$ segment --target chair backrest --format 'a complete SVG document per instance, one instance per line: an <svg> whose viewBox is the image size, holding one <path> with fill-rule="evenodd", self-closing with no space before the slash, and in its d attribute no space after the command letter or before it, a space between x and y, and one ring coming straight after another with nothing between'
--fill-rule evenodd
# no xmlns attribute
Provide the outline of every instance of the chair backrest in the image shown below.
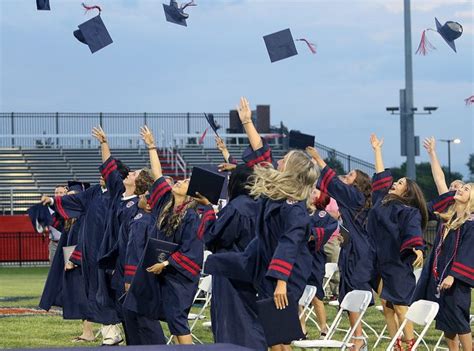
<svg viewBox="0 0 474 351"><path fill-rule="evenodd" d="M200 290L206 293L210 293L211 292L212 284L212 277L213 276L209 275L205 277L200 280L198 288Z"/></svg>
<svg viewBox="0 0 474 351"><path fill-rule="evenodd" d="M439 307L438 303L430 301L424 300L418 300L411 305L408 310L406 314L406 318L414 323L419 325L424 326L431 323L434 319L438 313Z"/></svg>
<svg viewBox="0 0 474 351"><path fill-rule="evenodd" d="M325 278L329 279L330 278L338 271L338 264L336 263L326 263L325 266Z"/></svg>
<svg viewBox="0 0 474 351"><path fill-rule="evenodd" d="M307 285L299 301L299 305L305 307L310 305L317 292L317 288L316 287L311 285Z"/></svg>
<svg viewBox="0 0 474 351"><path fill-rule="evenodd" d="M361 312L367 309L371 301L372 293L368 291L354 290L346 294L340 306L344 310L352 312Z"/></svg>
<svg viewBox="0 0 474 351"><path fill-rule="evenodd" d="M416 282L417 284L420 277L422 272L422 268L416 268L413 273L414 273L415 278L416 280Z"/></svg>

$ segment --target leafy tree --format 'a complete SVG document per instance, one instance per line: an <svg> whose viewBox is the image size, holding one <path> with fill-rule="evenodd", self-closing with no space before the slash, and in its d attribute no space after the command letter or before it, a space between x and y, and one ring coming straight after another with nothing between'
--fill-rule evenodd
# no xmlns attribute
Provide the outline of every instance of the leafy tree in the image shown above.
<svg viewBox="0 0 474 351"><path fill-rule="evenodd" d="M468 164L467 162L468 169L469 167L471 181L474 180L474 154L470 154Z"/></svg>
<svg viewBox="0 0 474 351"><path fill-rule="evenodd" d="M346 173L344 169L344 167L342 163L338 158L337 160L335 153L330 153L326 159L324 159L324 160L330 168L331 168L339 175L344 174Z"/></svg>

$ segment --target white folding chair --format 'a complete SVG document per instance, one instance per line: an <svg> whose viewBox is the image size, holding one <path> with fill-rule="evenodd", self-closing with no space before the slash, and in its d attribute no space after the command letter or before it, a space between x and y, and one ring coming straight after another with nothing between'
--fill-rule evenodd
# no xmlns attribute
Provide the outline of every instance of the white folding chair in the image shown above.
<svg viewBox="0 0 474 351"><path fill-rule="evenodd" d="M339 310L333 322L330 327L324 340L305 340L293 341L293 346L305 349L321 349L328 348L344 350L354 345L349 342L353 336L354 332L361 322L364 315L370 303L372 295L369 291L355 290L350 292L344 297ZM335 332L342 319L344 311L355 312L360 314L353 327L346 332L344 337L341 341L333 339L333 337Z"/></svg>
<svg viewBox="0 0 474 351"><path fill-rule="evenodd" d="M387 347L386 351L391 351L397 340L403 332L403 330L408 321L421 326L424 326L423 330L419 334L411 350L416 350L437 314L439 309L438 303L430 301L424 300L418 300L411 305L406 313L405 320L403 321L388 347Z"/></svg>
<svg viewBox="0 0 474 351"><path fill-rule="evenodd" d="M299 306L303 307L303 309L300 314L299 316L300 320L304 315L309 315L309 314L312 309L312 301L316 295L317 289L316 287L311 285L307 285L299 301Z"/></svg>
<svg viewBox="0 0 474 351"><path fill-rule="evenodd" d="M325 281L323 285L323 291L325 292L325 296L329 296L328 289L331 280L335 274L339 271L337 263L326 263L325 266L325 275L324 277Z"/></svg>
<svg viewBox="0 0 474 351"><path fill-rule="evenodd" d="M391 338L390 337L385 335L385 333L387 329L387 325L385 324L382 330L378 336L376 341L374 344L374 350L378 345L382 339L391 340ZM414 269L413 273L415 277L416 282L417 284L420 277L422 272L422 268L418 268ZM380 304L375 308L383 314L383 308ZM430 349L424 340L422 341L427 350L429 351Z"/></svg>
<svg viewBox="0 0 474 351"><path fill-rule="evenodd" d="M198 296L202 293L206 294L205 295L205 301L198 313L188 313L188 321L193 321L190 327L191 334L192 338L198 342L198 343L203 344L203 342L196 336L192 332L198 321L205 318L204 311L208 306L211 300L212 288L212 276L208 275L201 280L199 284L197 292L196 292L193 304L197 301ZM167 344L171 343L173 336L172 334L168 340Z"/></svg>

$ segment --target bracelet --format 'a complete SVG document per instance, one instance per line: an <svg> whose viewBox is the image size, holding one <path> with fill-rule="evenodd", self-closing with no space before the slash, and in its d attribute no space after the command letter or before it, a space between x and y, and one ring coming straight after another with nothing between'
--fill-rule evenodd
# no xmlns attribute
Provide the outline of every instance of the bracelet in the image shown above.
<svg viewBox="0 0 474 351"><path fill-rule="evenodd" d="M151 147L147 147L148 150L157 150L157 147L155 146Z"/></svg>
<svg viewBox="0 0 474 351"><path fill-rule="evenodd" d="M242 125L248 124L253 122L250 120L249 121L243 122L242 121Z"/></svg>
<svg viewBox="0 0 474 351"><path fill-rule="evenodd" d="M107 140L103 141L101 141L100 144L107 144Z"/></svg>

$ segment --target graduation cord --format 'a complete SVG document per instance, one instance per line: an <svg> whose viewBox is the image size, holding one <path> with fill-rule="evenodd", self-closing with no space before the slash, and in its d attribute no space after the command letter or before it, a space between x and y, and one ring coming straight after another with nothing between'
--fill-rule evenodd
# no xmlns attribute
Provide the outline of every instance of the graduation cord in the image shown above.
<svg viewBox="0 0 474 351"><path fill-rule="evenodd" d="M82 5L85 9L85 13L86 13L91 10L96 9L99 11L100 14L101 10L102 12L101 7L100 7L97 5L89 6L84 3L82 3Z"/></svg>
<svg viewBox="0 0 474 351"><path fill-rule="evenodd" d="M437 285L437 291L435 297L440 298L440 286L444 278L447 269L456 256L459 244L460 236L460 228L458 228L456 232L456 241L454 250L453 254L445 266L440 276L437 269L438 259L442 249L442 245L444 242L445 238L441 237L441 239L435 251L435 257L433 263L432 271Z"/></svg>
<svg viewBox="0 0 474 351"><path fill-rule="evenodd" d="M295 39L295 41L301 41L305 42L309 49L313 54L316 54L316 46L315 44L310 42L306 39L305 38L301 38L299 39Z"/></svg>
<svg viewBox="0 0 474 351"><path fill-rule="evenodd" d="M429 51L436 50L436 47L428 41L428 39L426 35L426 31L433 31L437 32L437 31L431 28L430 28L423 30L420 42L415 54L420 54L424 56L428 54Z"/></svg>

